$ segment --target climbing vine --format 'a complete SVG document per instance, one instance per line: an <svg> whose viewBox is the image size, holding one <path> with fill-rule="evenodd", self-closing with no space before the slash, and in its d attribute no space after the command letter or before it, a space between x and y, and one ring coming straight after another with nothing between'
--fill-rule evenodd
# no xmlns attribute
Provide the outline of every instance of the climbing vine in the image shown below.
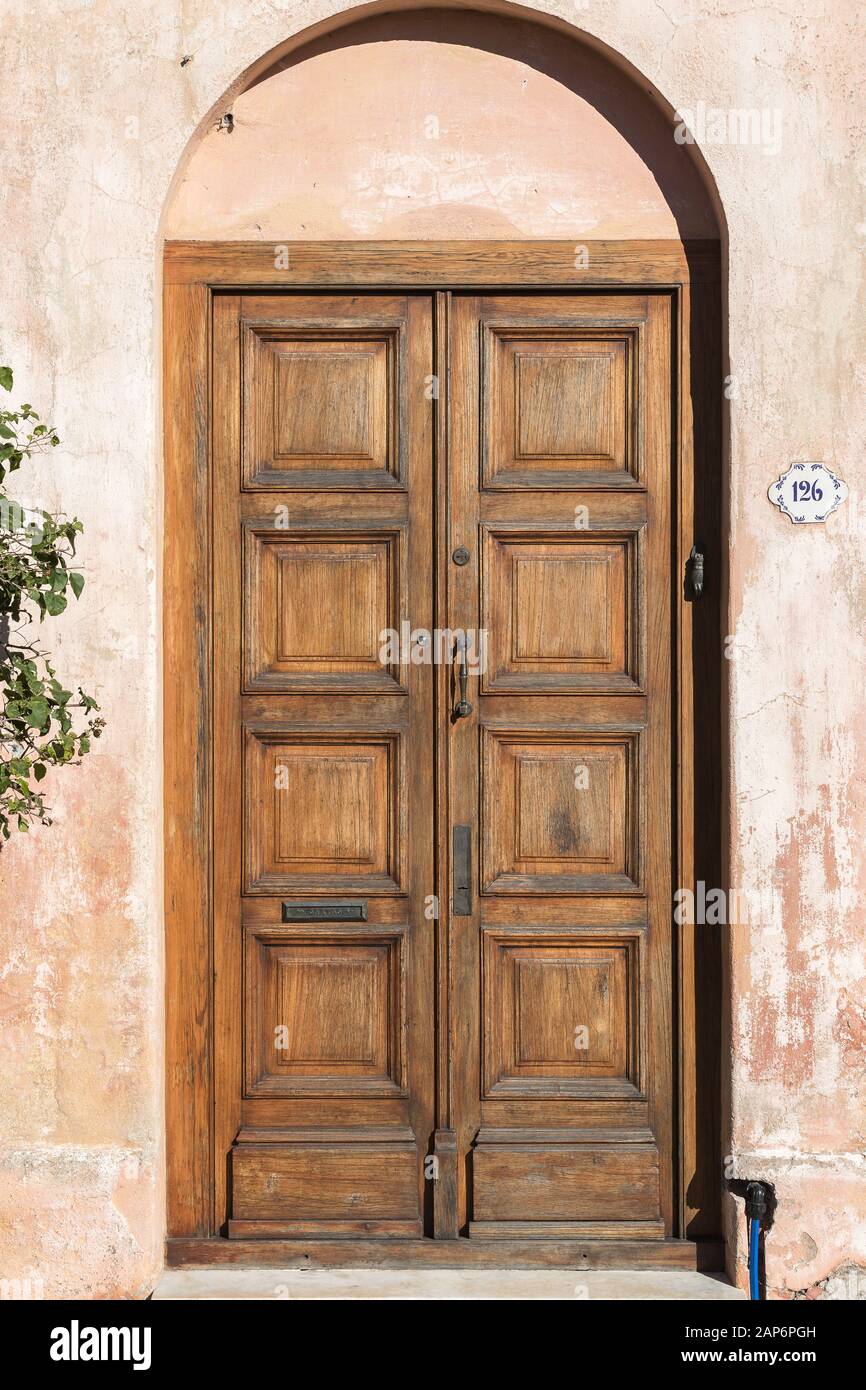
<svg viewBox="0 0 866 1390"><path fill-rule="evenodd" d="M0 835L7 841L14 830L27 831L36 823L50 826L51 820L40 785L50 768L79 762L105 727L95 700L78 686L77 693L66 688L38 640L42 622L65 611L70 597L80 598L85 578L73 566L77 538L84 528L78 519L24 507L7 493L7 479L27 461L58 446L59 438L28 403L15 410L0 408ZM0 389L11 393L14 378L9 367L0 367Z"/></svg>

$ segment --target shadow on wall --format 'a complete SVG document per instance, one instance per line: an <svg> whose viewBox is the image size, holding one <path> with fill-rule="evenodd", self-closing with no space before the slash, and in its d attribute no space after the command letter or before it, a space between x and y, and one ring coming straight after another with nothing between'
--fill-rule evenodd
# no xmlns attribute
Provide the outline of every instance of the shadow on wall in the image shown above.
<svg viewBox="0 0 866 1390"><path fill-rule="evenodd" d="M169 202L164 229L170 239L607 238L718 238L720 218L694 148L675 143L673 114L664 112L643 81L582 41L545 25L473 11L431 10L380 15L349 24L302 44L260 73L243 92L197 145Z"/></svg>

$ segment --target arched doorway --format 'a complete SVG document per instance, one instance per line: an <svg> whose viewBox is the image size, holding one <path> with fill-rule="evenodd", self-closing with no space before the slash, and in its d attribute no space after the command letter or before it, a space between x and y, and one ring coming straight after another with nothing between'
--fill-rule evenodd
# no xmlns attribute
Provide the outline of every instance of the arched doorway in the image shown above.
<svg viewBox="0 0 866 1390"><path fill-rule="evenodd" d="M451 12L378 17L318 38L269 64L190 163L175 195L166 250L169 1114L169 1233L175 1258L292 1258L305 1248L333 1261L399 1260L676 1265L701 1259L697 1241L718 1236L718 963L712 946L671 920L675 888L718 879L719 260L712 200L664 114L605 57L534 24ZM399 73L431 69L457 112L481 91L475 171L487 175L511 132L501 95L538 82L521 113L519 165L493 167L491 196L395 200L384 185L359 198L357 111L383 119L364 82L394 96ZM343 94L321 157L323 197L311 140L286 154L266 117L288 101L295 121L323 91ZM539 130L559 100L576 167ZM686 561L694 544L704 554L708 590L698 605ZM418 192L445 175L448 158L424 151ZM386 182L401 151L380 128L376 138ZM583 193L562 217L549 209L571 177ZM408 121L437 117L417 104L407 86ZM350 145L340 169L323 157Z"/></svg>

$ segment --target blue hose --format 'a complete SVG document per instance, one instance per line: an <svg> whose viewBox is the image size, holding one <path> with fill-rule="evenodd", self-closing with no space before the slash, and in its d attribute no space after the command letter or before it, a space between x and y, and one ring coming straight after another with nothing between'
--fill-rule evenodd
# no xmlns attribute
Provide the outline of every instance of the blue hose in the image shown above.
<svg viewBox="0 0 866 1390"><path fill-rule="evenodd" d="M759 1218L749 1218L748 1250L749 1284L750 1301L761 1301L759 1279L759 1266L760 1232L761 1224Z"/></svg>

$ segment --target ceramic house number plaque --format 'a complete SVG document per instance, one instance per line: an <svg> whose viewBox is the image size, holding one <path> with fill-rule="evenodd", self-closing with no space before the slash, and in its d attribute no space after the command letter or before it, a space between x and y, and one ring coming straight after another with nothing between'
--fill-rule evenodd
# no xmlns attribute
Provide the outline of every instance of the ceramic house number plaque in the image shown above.
<svg viewBox="0 0 866 1390"><path fill-rule="evenodd" d="M796 462L768 488L768 498L795 523L821 522L843 502L849 493L846 483L836 476L822 462Z"/></svg>

